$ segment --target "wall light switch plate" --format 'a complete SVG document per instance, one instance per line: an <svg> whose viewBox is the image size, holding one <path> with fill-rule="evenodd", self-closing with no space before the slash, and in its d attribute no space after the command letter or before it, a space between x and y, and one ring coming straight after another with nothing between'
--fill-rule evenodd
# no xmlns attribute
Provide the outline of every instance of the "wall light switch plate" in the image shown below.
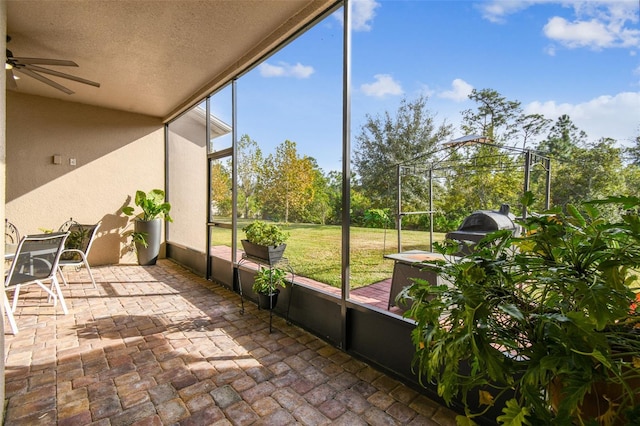
<svg viewBox="0 0 640 426"><path fill-rule="evenodd" d="M74 158L70 158L69 163L72 166L76 166L76 159Z"/></svg>
<svg viewBox="0 0 640 426"><path fill-rule="evenodd" d="M53 164L59 165L62 164L62 159L61 155L53 155L52 160Z"/></svg>

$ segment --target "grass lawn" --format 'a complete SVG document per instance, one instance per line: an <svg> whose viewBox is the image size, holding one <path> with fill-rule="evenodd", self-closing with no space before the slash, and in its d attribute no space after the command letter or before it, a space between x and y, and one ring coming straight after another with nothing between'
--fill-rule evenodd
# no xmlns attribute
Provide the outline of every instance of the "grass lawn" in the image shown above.
<svg viewBox="0 0 640 426"><path fill-rule="evenodd" d="M285 254L297 275L304 276L337 287L341 287L341 227L309 224L288 224L280 227L290 234ZM397 253L397 231L367 228L352 227L350 235L350 279L351 289L365 286L392 277L393 261L382 257L386 254ZM429 250L429 232L402 230L402 251L415 250ZM434 232L434 241L442 241L444 234ZM244 239L244 233L240 229L245 225L239 224L238 239ZM228 241L212 241L213 245L220 244L228 245ZM238 247L242 247L238 240Z"/></svg>

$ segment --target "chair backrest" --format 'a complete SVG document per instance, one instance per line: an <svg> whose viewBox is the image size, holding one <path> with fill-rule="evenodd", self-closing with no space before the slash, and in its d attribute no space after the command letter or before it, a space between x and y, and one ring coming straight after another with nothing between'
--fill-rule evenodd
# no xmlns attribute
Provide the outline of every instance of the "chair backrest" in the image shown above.
<svg viewBox="0 0 640 426"><path fill-rule="evenodd" d="M5 281L5 285L12 285L37 280L45 280L52 277L56 272L60 256L64 247L64 244L70 232L57 232L47 234L27 235L21 239L17 249L7 276Z"/></svg>
<svg viewBox="0 0 640 426"><path fill-rule="evenodd" d="M5 219L5 244L17 244L20 240L20 235L16 226L7 219Z"/></svg>
<svg viewBox="0 0 640 426"><path fill-rule="evenodd" d="M74 225L78 225L78 221L77 223L72 217L70 219L65 222L60 226L58 231L61 232L65 232L69 231L71 226Z"/></svg>
<svg viewBox="0 0 640 426"><path fill-rule="evenodd" d="M90 250L95 236L100 226L100 221L96 224L71 224L68 229L69 233L69 236L66 241L65 246L65 250L73 249L82 251L86 258ZM62 260L82 260L77 253L71 252L67 252L62 255Z"/></svg>

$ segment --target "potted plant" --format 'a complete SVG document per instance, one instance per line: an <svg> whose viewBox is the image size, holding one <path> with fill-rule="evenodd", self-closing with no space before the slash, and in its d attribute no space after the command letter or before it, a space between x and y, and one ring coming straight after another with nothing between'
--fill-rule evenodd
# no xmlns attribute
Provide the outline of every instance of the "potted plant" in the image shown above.
<svg viewBox="0 0 640 426"><path fill-rule="evenodd" d="M262 309L274 309L277 303L278 295L280 291L278 287L286 287L286 272L282 269L276 267L268 268L260 267L254 278L254 283L252 287L253 291L258 295L258 306Z"/></svg>
<svg viewBox="0 0 640 426"><path fill-rule="evenodd" d="M499 231L484 238L470 255L460 258L448 255L457 252L457 244L441 244L437 249L448 258L433 268L449 285L434 285L419 279L401 294L413 300L413 306L404 314L417 322L411 336L416 348L414 366L421 380L436 384L439 395L448 403L460 398L466 413L458 419L458 424L473 425L476 417L493 410L499 414L492 421L510 425L593 424L628 424L640 420L640 392L640 314L635 310L637 271L640 266L640 198L619 197L586 203L579 209L569 205L565 211L557 209L519 221L525 230L522 236L514 237L510 231ZM611 220L611 211L619 216Z"/></svg>
<svg viewBox="0 0 640 426"><path fill-rule="evenodd" d="M279 226L261 221L255 221L241 229L245 232L246 239L241 240L246 256L254 259L261 263L265 263L269 265L273 265L279 261L282 257L286 247L285 243L289 236L289 234L281 230Z"/></svg>
<svg viewBox="0 0 640 426"><path fill-rule="evenodd" d="M161 233L162 219L169 222L173 221L169 214L171 207L170 203L165 201L165 192L160 189L154 189L146 193L140 190L136 191L134 202L142 211L135 216L134 225L134 230L130 234L137 253L138 261L139 265L155 265L159 254L161 241ZM123 213L128 216L134 216L134 206L126 206L122 208Z"/></svg>
<svg viewBox="0 0 640 426"><path fill-rule="evenodd" d="M69 251L63 251L60 258L63 260L81 260L81 256L78 250L82 250L86 243L88 238L90 238L90 228L76 225L69 229L69 235L65 243L65 250Z"/></svg>

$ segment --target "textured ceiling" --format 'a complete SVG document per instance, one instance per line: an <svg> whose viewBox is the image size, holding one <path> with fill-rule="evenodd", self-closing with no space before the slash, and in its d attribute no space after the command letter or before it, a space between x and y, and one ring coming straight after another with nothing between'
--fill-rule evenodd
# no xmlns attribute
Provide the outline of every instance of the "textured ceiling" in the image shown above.
<svg viewBox="0 0 640 426"><path fill-rule="evenodd" d="M17 82L19 92L156 116L167 119L226 81L237 72L245 69L291 35L330 8L337 0L248 0L170 1L118 0L108 1L78 0L72 1L42 0L20 1L7 1L7 33L12 39L7 45L15 57L32 57L73 60L79 67L46 66L52 69L101 83L98 88L59 78L46 76L76 92L68 95L27 76L22 76Z"/></svg>

